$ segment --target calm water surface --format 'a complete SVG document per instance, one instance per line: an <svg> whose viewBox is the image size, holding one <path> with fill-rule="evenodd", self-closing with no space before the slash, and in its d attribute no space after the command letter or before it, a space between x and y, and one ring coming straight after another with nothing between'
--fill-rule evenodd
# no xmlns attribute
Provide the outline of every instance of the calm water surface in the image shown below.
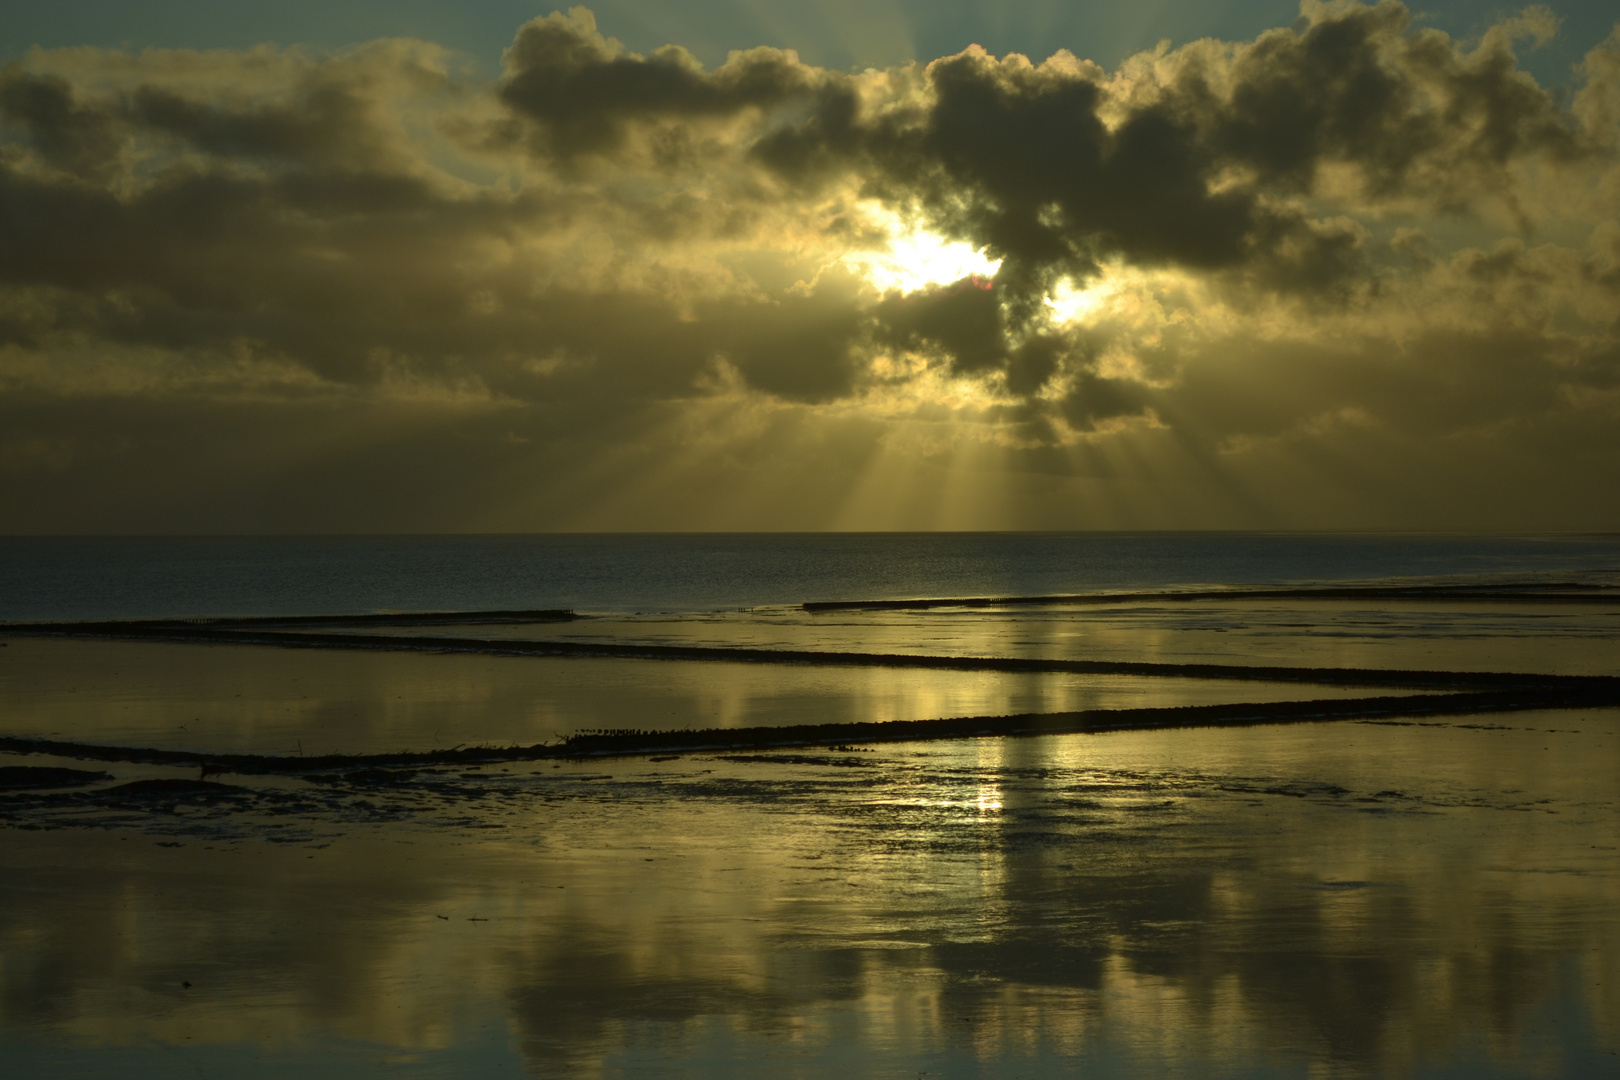
<svg viewBox="0 0 1620 1080"><path fill-rule="evenodd" d="M1131 676L941 671L603 659L525 658L17 638L0 655L0 735L195 751L303 754L426 751L461 745L534 745L590 729L666 730L910 720L1091 709L1155 707L1363 696L1366 688Z"/></svg>
<svg viewBox="0 0 1620 1080"><path fill-rule="evenodd" d="M341 613L381 610L462 610L571 607L586 612L704 612L822 600L1044 594L1212 585L1305 584L1326 581L1441 580L1451 581L1556 580L1620 584L1620 537L1486 537L1276 534L927 534L616 535L284 538L0 538L0 620Z"/></svg>
<svg viewBox="0 0 1620 1080"><path fill-rule="evenodd" d="M292 1066L318 1075L489 1076L937 1075L1404 1076L1612 1076L1620 1072L1620 805L1620 713L1516 715L1509 724L1328 725L903 745L785 762L728 757L509 769L483 783L478 813L447 797L400 826L190 815L143 829L0 833L9 872L0 883L5 1057L51 1075L273 1075Z"/></svg>
<svg viewBox="0 0 1620 1080"><path fill-rule="evenodd" d="M214 776L230 797L155 806L115 795L129 781L196 779L198 770L120 764L83 794L0 790L0 1071L9 1076L723 1076L1620 1077L1620 709L1439 719L900 744L866 750L702 755L423 771L385 780ZM802 601L1340 582L1620 582L1616 537L1000 536L0 539L0 620L570 607L591 616L576 623L434 631L472 636L1125 660L1620 674L1620 607L1601 605L1220 602L809 615ZM1355 691L1262 682L303 650L5 637L0 631L0 733L174 749L309 753L535 741L582 729L738 726L1320 697ZM84 761L0 754L0 765L90 766Z"/></svg>

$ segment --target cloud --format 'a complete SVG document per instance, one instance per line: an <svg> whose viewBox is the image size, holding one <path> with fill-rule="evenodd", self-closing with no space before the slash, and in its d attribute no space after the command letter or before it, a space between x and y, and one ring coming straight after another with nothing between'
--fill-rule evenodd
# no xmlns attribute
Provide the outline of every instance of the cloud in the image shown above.
<svg viewBox="0 0 1620 1080"><path fill-rule="evenodd" d="M842 524L839 490L870 487L878 471L947 490L959 462L1054 477L1041 503L968 524L1082 524L1089 520L1063 475L1111 486L1119 506L1206 486L1209 472L1274 477L1281 461L1344 458L1375 472L1384 453L1451 477L1461 442L1515 449L1515 476L1620 475L1612 431L1620 362L1620 36L1596 45L1567 101L1518 68L1514 42L1552 34L1556 19L1537 7L1465 44L1416 26L1405 7L1307 3L1299 22L1241 43L1202 41L1132 57L1112 72L1065 52L1039 62L972 49L928 63L854 73L815 68L787 50L751 49L709 69L676 45L639 56L600 32L584 8L519 27L499 79L485 82L432 43L383 40L338 53L40 50L0 69L0 449L5 528L260 527L247 499L216 521L214 488L232 474L309 527L522 527ZM409 462L429 492L381 509L334 497L301 519L291 475L366 491L401 491L388 462ZM1290 480L1266 522L1325 523ZM687 496L638 518L634 497L654 472ZM822 455L815 498L759 503L757 493L813 474ZM148 503L107 499L110 484L164 491ZM1183 523L1243 523L1254 501ZM1491 516L1473 503L1448 510L1458 522ZM1589 501L1567 506L1569 521L1595 521Z"/></svg>
<svg viewBox="0 0 1620 1080"><path fill-rule="evenodd" d="M496 90L501 101L529 124L530 145L536 152L558 158L618 150L631 128L670 119L728 118L746 110L769 109L806 96L830 76L800 63L794 52L765 48L733 53L722 67L710 72L684 48L671 44L645 57L628 53L621 44L598 33L592 12L576 7L565 15L557 13L525 23L504 56L505 74Z"/></svg>

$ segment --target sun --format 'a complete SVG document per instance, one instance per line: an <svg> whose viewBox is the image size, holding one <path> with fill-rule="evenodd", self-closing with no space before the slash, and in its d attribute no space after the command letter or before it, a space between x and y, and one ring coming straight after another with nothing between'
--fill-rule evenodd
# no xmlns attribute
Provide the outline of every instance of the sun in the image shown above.
<svg viewBox="0 0 1620 1080"><path fill-rule="evenodd" d="M871 216L889 235L884 249L847 254L840 261L857 271L881 292L912 293L932 286L949 284L976 276L987 280L993 278L1001 265L1001 260L990 258L986 247L976 249L966 242L950 240L928 230L914 227L889 211L878 211Z"/></svg>
<svg viewBox="0 0 1620 1080"><path fill-rule="evenodd" d="M987 246L976 248L968 242L950 239L906 219L879 204L861 207L869 225L885 236L882 246L845 254L837 260L881 292L907 294L972 278L987 289L1002 265L1001 259L991 257ZM1046 320L1053 327L1073 327L1088 324L1109 312L1136 281L1120 267L1108 266L1081 287L1069 279L1060 280L1045 297Z"/></svg>

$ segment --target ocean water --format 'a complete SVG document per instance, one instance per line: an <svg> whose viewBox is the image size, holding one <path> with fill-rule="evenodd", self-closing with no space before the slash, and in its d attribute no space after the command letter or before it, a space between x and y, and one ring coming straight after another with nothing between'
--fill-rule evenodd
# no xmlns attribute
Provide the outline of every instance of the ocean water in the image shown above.
<svg viewBox="0 0 1620 1080"><path fill-rule="evenodd" d="M24 1076L712 1077L717 1076L1618 1077L1620 1065L1620 707L1026 737L257 775L163 761L142 750L297 756L537 743L594 728L728 728L1350 697L1385 691L1277 677L1290 666L1620 676L1620 602L1557 602L1512 596L1509 585L1620 586L1620 538L1333 535L934 535L0 539L0 621L573 608L576 622L353 627L387 648L327 648L0 634L0 736L92 744L108 754L0 752L0 1074ZM703 659L499 655L502 644L549 641L628 649L644 646L1216 665L1273 672L1236 678L815 664ZM1326 584L1471 585L1500 593L1481 598L1142 597L1092 604L812 611L807 601L1143 592ZM77 788L17 787L38 767L104 771ZM407 648L425 636L468 646Z"/></svg>
<svg viewBox="0 0 1620 1080"><path fill-rule="evenodd" d="M834 600L1050 594L1212 586L1394 581L1567 581L1620 585L1620 536L1485 537L1330 534L723 534L262 538L0 538L0 620L80 619L410 611L571 608L590 613L695 613Z"/></svg>

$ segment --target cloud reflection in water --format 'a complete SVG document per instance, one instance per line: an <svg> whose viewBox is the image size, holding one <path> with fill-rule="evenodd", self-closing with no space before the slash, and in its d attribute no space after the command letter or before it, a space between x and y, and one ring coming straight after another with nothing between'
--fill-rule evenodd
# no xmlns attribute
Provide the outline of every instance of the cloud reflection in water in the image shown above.
<svg viewBox="0 0 1620 1080"><path fill-rule="evenodd" d="M488 1074L824 1075L833 1070L959 1074L1075 1068L1149 1075L1419 1075L1455 1067L1477 1075L1611 1075L1620 1041L1620 858L1615 851L1619 713L1523 713L1502 724L1326 725L890 746L873 751L516 768L472 783L484 793L394 827L350 827L320 846L227 836L199 812L159 850L154 831L4 832L0 1057L156 1076L189 1059L201 1068L271 1060L424 1076L482 1061Z"/></svg>

